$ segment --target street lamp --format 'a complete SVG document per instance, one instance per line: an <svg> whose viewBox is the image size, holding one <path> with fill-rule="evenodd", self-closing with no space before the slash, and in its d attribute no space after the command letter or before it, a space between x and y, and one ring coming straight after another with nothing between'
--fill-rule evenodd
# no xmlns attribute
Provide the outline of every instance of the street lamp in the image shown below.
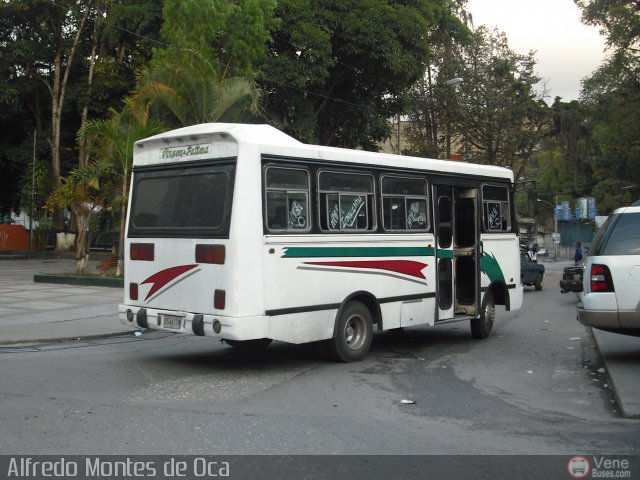
<svg viewBox="0 0 640 480"><path fill-rule="evenodd" d="M537 202L545 203L549 205L553 208L554 224L554 242L555 248L554 257L554 261L558 261L558 247L559 239L557 238L558 232L557 211L556 213L557 199L557 195L554 197L555 205L554 205L547 201L539 198L537 198Z"/></svg>
<svg viewBox="0 0 640 480"><path fill-rule="evenodd" d="M458 77L444 81L445 85L450 86L456 85L462 83L463 83L464 80L462 78Z"/></svg>
<svg viewBox="0 0 640 480"><path fill-rule="evenodd" d="M447 120L446 129L446 159L450 159L451 155L451 133L450 116L449 116L447 100L448 94L445 97L445 112ZM444 82L445 86L450 87L461 84L464 80L459 77L449 79Z"/></svg>

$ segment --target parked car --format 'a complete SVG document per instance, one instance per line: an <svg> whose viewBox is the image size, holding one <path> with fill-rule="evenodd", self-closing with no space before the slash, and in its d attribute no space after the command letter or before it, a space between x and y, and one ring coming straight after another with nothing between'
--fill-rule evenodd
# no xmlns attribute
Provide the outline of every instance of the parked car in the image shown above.
<svg viewBox="0 0 640 480"><path fill-rule="evenodd" d="M534 286L536 291L542 290L543 280L545 269L544 265L533 262L527 252L521 252L521 284L529 286Z"/></svg>
<svg viewBox="0 0 640 480"><path fill-rule="evenodd" d="M618 209L614 212L597 232L585 261L583 282L584 288L581 301L578 305L578 318L581 323L600 329L614 332L640 336L640 205Z"/></svg>
<svg viewBox="0 0 640 480"><path fill-rule="evenodd" d="M537 252L538 256L548 256L548 250L544 247L539 247Z"/></svg>
<svg viewBox="0 0 640 480"><path fill-rule="evenodd" d="M584 269L583 265L572 265L570 266L566 266L563 270L563 274L562 278L560 282L561 293L574 292L579 293L583 291L583 275Z"/></svg>

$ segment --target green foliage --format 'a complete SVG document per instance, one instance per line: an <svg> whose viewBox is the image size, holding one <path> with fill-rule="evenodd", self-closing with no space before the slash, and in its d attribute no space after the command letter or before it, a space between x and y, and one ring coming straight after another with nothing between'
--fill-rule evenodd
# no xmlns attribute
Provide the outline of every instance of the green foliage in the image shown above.
<svg viewBox="0 0 640 480"><path fill-rule="evenodd" d="M105 118L112 107L120 108L123 96L131 90L136 82L134 72L146 64L151 55L151 46L158 45L161 10L160 2L153 0L94 0L90 2L74 0L6 0L0 4L0 143L0 167L5 174L0 181L0 206L17 208L19 195L19 179L33 154L33 131L38 131L38 158L52 157L51 146L45 143L45 138L51 136L53 78L58 73L62 74L67 63L66 50L74 36L79 15L91 6L86 27L82 30L75 60L70 71L61 120L61 169L64 176L78 163L78 148L75 142L83 104L88 101L90 118ZM93 89L87 89L87 76L95 22L100 23L98 59L94 74ZM56 70L56 55L60 46L62 69Z"/></svg>
<svg viewBox="0 0 640 480"><path fill-rule="evenodd" d="M425 0L398 2L386 0L348 0L344 1L287 0L277 3L276 16L282 21L274 34L269 57L262 67L260 80L267 95L266 112L275 124L302 141L323 144L377 150L379 142L389 136L390 130L387 120L401 111L398 99L423 73L428 60L429 50L428 40L430 28L450 13L443 1Z"/></svg>
<svg viewBox="0 0 640 480"><path fill-rule="evenodd" d="M213 63L221 79L225 76L228 69L231 76L242 76L251 79L255 76L255 64L266 55L266 45L270 38L269 31L274 24L273 13L275 0L245 0L239 3L227 0L165 0L163 11L164 22L161 31L163 37L172 50L178 51L183 55L191 51ZM173 56L171 51L156 51L155 59L162 61L165 55Z"/></svg>
<svg viewBox="0 0 640 480"><path fill-rule="evenodd" d="M136 102L134 98L127 98L121 111L111 110L111 115L109 119L89 121L84 129L79 132L79 140L86 135L91 138L90 162L87 168L76 170L73 177L89 184L93 184L99 189L99 179L103 178L115 181L119 184L129 176L133 157L133 147L136 141L161 132L167 128L157 120L149 118L149 114L146 106ZM122 198L118 198L119 203L126 200Z"/></svg>
<svg viewBox="0 0 640 480"><path fill-rule="evenodd" d="M549 120L548 109L536 87L541 79L534 73L535 60L532 52L525 55L518 54L510 49L504 32L490 31L482 27L475 32L471 46L462 49L457 67L464 82L459 86L460 97L456 114L456 126L460 135L463 152L469 152L471 159L483 163L511 167L518 178L532 153L546 133Z"/></svg>
<svg viewBox="0 0 640 480"><path fill-rule="evenodd" d="M575 0L576 4L581 8L583 13L582 18L584 23L595 26L599 26L607 39L607 44L613 53L611 61L616 62L632 70L638 70L640 66L638 55L640 48L640 3L635 0Z"/></svg>
<svg viewBox="0 0 640 480"><path fill-rule="evenodd" d="M593 166L595 182L594 192L598 197L603 199L603 207L610 209L624 204L621 188L633 185L640 186L640 111L638 107L640 103L640 85L634 84L620 85L617 90L599 97L597 101L591 104L592 114L590 125L593 131L593 142L595 146L594 156L596 160ZM640 197L640 190L629 190L626 202L630 202Z"/></svg>
<svg viewBox="0 0 640 480"><path fill-rule="evenodd" d="M27 212L27 214L36 220L40 220L47 216L47 213L43 207L48 197L53 190L55 185L52 178L50 164L40 159L31 159L26 166L20 179L21 190L20 205L21 209Z"/></svg>
<svg viewBox="0 0 640 480"><path fill-rule="evenodd" d="M584 81L581 100L587 112L586 125L591 131L589 158L592 175L593 194L598 200L601 212L606 212L640 198L640 142L638 134L640 130L640 49L640 5L635 1L611 0L575 0L583 10L583 22L600 27L613 54L592 76Z"/></svg>
<svg viewBox="0 0 640 480"><path fill-rule="evenodd" d="M155 62L155 67L148 70L140 78L135 97L137 102L145 102L153 107L153 112L167 124L176 127L219 121L225 118L230 119L244 111L258 114L259 94L252 80L239 77L221 77L215 65L200 56L188 54L179 56L165 55L163 61Z"/></svg>

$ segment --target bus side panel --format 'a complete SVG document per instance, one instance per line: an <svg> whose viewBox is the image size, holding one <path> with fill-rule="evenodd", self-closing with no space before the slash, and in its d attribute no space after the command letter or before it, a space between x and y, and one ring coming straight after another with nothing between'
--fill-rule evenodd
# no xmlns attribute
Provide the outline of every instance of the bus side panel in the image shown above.
<svg viewBox="0 0 640 480"><path fill-rule="evenodd" d="M433 242L432 237L424 237L384 242L381 238L373 243L370 235L366 240L334 236L300 235L298 236L266 236L264 245L265 267L264 285L266 314L271 317L271 337L297 343L321 340L331 337L338 309L346 299L359 294L372 296L379 304L382 315L382 325L384 329L427 323L433 325L435 287L434 256L415 255L415 250ZM291 321L290 328L300 332L285 332L287 319ZM413 252L408 257L405 252Z"/></svg>
<svg viewBox="0 0 640 480"><path fill-rule="evenodd" d="M325 340L331 338L333 333L334 320L337 310L324 310L320 311L301 313L295 313L280 315L273 315L269 319L268 337L277 340L297 344L305 343L311 341Z"/></svg>
<svg viewBox="0 0 640 480"><path fill-rule="evenodd" d="M518 237L514 234L482 234L483 249L482 270L482 288L488 287L491 283L503 281L507 285L508 298L507 302L511 310L517 310L521 308L523 297L523 288L520 281L520 262Z"/></svg>

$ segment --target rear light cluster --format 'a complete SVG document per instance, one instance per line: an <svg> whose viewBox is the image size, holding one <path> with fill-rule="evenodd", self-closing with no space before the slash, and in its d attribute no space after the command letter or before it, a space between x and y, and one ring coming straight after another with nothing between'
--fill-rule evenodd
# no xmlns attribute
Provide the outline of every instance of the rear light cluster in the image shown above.
<svg viewBox="0 0 640 480"><path fill-rule="evenodd" d="M220 264L225 264L225 246L218 244L197 244L195 253L196 261L197 263Z"/></svg>
<svg viewBox="0 0 640 480"><path fill-rule="evenodd" d="M214 308L218 310L223 310L225 309L226 297L226 292L227 291L223 290L216 289L214 293Z"/></svg>
<svg viewBox="0 0 640 480"><path fill-rule="evenodd" d="M590 284L592 292L613 292L615 291L611 275L609 268L606 265L594 264L591 267Z"/></svg>
<svg viewBox="0 0 640 480"><path fill-rule="evenodd" d="M197 244L195 250L195 259L197 263L214 264L219 264L221 265L225 263L226 250L224 245L216 244ZM130 246L130 256L131 260L153 261L155 256L154 243L132 243ZM215 289L213 298L214 308L218 310L224 310L226 305L226 294L225 290ZM131 300L138 300L139 294L139 287L138 283L129 283L129 296Z"/></svg>
<svg viewBox="0 0 640 480"><path fill-rule="evenodd" d="M153 261L155 253L154 250L154 243L132 243L130 246L130 256L131 260L149 261Z"/></svg>

